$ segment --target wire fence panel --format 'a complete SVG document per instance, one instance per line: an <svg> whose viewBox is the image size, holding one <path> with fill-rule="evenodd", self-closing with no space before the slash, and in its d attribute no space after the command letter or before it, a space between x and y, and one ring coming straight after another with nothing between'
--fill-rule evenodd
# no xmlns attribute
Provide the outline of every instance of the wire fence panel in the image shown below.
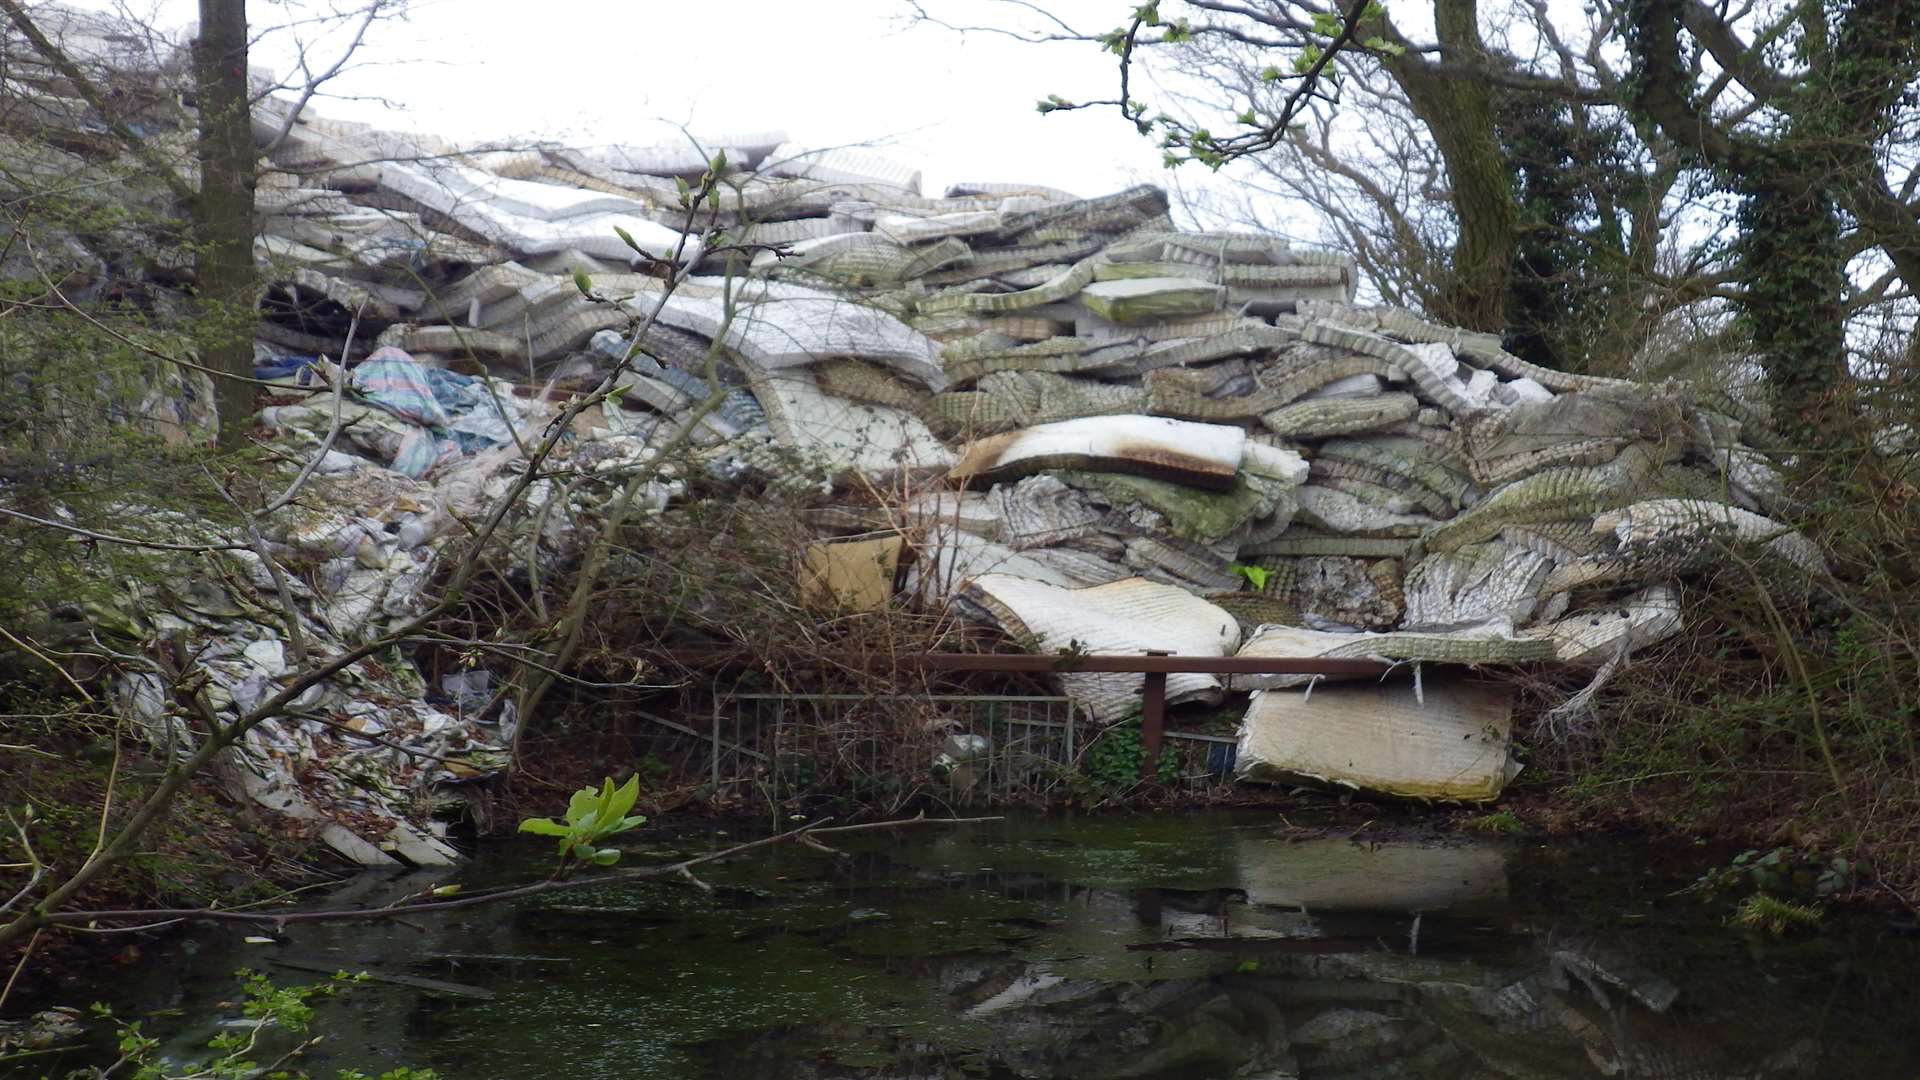
<svg viewBox="0 0 1920 1080"><path fill-rule="evenodd" d="M1066 697L1030 695L960 695L734 694L716 701L711 720L709 774L714 786L755 785L774 802L828 788L871 802L925 794L961 803L1029 801L1041 797L1071 771L1094 726L1088 716Z"/></svg>
<svg viewBox="0 0 1920 1080"><path fill-rule="evenodd" d="M860 803L894 809L926 796L958 806L1032 803L1058 797L1087 782L1088 752L1115 729L1098 725L1084 709L1065 696L966 694L736 693L713 698L705 715L670 721L654 716L641 757L655 756L702 780L718 795L743 798L775 809L792 798L813 795L849 797ZM1156 774L1161 785L1199 796L1230 781L1236 739L1168 730L1165 737L1179 767Z"/></svg>

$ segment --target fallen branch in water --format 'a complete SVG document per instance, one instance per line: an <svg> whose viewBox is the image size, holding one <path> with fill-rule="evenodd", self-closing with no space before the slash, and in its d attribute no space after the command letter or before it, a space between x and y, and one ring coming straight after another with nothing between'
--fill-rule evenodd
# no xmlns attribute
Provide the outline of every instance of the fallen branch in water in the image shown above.
<svg viewBox="0 0 1920 1080"><path fill-rule="evenodd" d="M111 920L232 922L279 927L301 923L385 919L452 910L529 896L677 877L701 885L692 874L692 867L725 860L748 852L795 841L816 849L833 850L817 840L821 836L935 825L962 825L1004 820L997 816L966 818L927 818L924 813L912 818L862 824L828 827L826 818L789 831L676 862L585 877L549 880L462 896L397 903L386 907L277 913L201 908L57 912L45 916L47 926L72 930L81 928L69 925ZM152 926L117 928L121 933L145 930ZM96 932L116 932L116 928L89 928Z"/></svg>

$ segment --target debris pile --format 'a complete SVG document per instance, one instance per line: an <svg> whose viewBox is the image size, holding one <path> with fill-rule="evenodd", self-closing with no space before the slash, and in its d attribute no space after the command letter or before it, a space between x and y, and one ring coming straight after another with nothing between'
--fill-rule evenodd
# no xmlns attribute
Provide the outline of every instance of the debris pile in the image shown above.
<svg viewBox="0 0 1920 1080"><path fill-rule="evenodd" d="M1085 200L1033 184L958 184L931 198L911 170L851 150L812 154L769 135L702 140L698 154L635 146L464 155L424 142L396 155L396 137L301 117L274 160L301 178L273 195L268 245L331 275L312 303L340 324L350 304L392 276L344 221L399 222L443 285L382 309L380 338L433 368L477 362L492 375L524 381L597 375L627 351L626 324L659 309L622 402L603 407L605 428L642 439L708 423L708 457L810 483L914 491L891 517L907 524L917 602L954 602L1040 649L1385 658L1427 677L1312 703L1305 678L1174 676L1169 701L1218 700L1226 689L1254 690L1239 766L1244 776L1305 775L1405 794L1487 799L1505 782L1509 699L1442 670L1549 662L1605 670L1679 626L1671 578L1724 541L1804 575L1821 566L1811 544L1767 516L1779 482L1742 436L1758 428L1751 408L1725 395L1544 370L1504 353L1497 338L1428 323L1404 311L1355 305L1352 262L1266 236L1176 231L1163 192L1146 186ZM1140 676L1064 675L1062 681L1102 722L1122 719L1137 700ZM730 180L704 209L684 207L680 184L723 146ZM631 271L651 255L694 270L676 292ZM1477 733L1469 763L1422 748L1461 729ZM731 408L701 417L710 376L724 383Z"/></svg>
<svg viewBox="0 0 1920 1080"><path fill-rule="evenodd" d="M1174 676L1172 703L1253 691L1239 758L1243 776L1308 776L1411 795L1490 798L1507 776L1508 699L1459 677L1463 669L1548 662L1608 672L1679 625L1672 580L1729 543L1789 575L1819 572L1820 552L1774 519L1780 483L1752 442L1763 429L1749 406L1716 391L1545 371L1502 351L1499 339L1356 303L1352 261L1262 235L1179 232L1157 187L1083 199L1037 184L965 183L925 196L918 173L863 150L809 151L774 133L719 135L670 146L529 147L468 151L436 139L331 121L270 96L259 102L259 376L283 383L259 418L284 445L321 456L314 490L331 509L269 539L321 565L300 601L306 639L323 649L371 635L409 612L445 539L486 508L563 400L627 360L621 394L580 416L562 453L575 468L620 469L684 432L713 475L849 491L912 491L886 516L906 532L914 602L955 604L1039 649L1381 658L1409 665L1412 681L1319 698L1305 678ZM514 721L486 692L434 691L396 654L333 682L235 758L238 787L293 814L305 803L365 808L349 833L423 861L436 842L407 824L432 782L490 769ZM285 634L230 589L157 605L208 642L224 695L241 705L284 670ZM1100 721L1121 720L1138 696L1139 676L1070 674L1062 680ZM538 512L561 493L544 481L528 494L547 552L565 549L564 515ZM725 172L711 199L689 204L686 185L719 163ZM1471 762L1421 748L1471 729ZM272 595L271 569L254 559L250 588ZM164 706L141 713L166 729Z"/></svg>

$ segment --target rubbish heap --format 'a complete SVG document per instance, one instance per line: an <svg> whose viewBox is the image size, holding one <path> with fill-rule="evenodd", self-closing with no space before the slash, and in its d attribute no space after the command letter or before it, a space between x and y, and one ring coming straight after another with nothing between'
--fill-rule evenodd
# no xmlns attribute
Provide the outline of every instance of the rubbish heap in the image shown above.
<svg viewBox="0 0 1920 1080"><path fill-rule="evenodd" d="M284 277L339 321L364 298L381 294L379 340L432 370L467 362L519 382L596 376L627 351L632 320L654 317L622 401L602 407L605 430L643 441L702 424L708 460L844 490L891 490L913 554L909 585L916 603L951 603L1041 650L1380 658L1407 665L1406 684L1312 686L1304 676L1172 676L1169 702L1218 701L1227 689L1254 691L1239 747L1242 776L1310 776L1404 795L1488 799L1507 779L1511 693L1472 678L1474 668L1552 663L1608 671L1680 625L1672 578L1718 542L1739 543L1804 575L1822 564L1811 544L1769 517L1779 480L1743 436L1760 428L1751 408L1725 394L1543 370L1503 351L1497 338L1428 323L1404 311L1355 305L1352 260L1259 235L1177 231L1156 187L1083 200L1036 184L964 183L927 197L914 171L859 149L810 152L771 135L707 138L685 148L620 146L479 154L302 117L273 158L294 180L262 197L266 254L299 260L305 278ZM1121 720L1137 702L1140 676L1067 673L1060 681L1102 723ZM712 202L689 211L681 191L722 149L731 174ZM393 259L429 260L437 286L394 296ZM693 273L677 291L632 271L647 256L676 259ZM280 346L340 347L281 331L264 334Z"/></svg>
<svg viewBox="0 0 1920 1080"><path fill-rule="evenodd" d="M1356 303L1353 261L1263 235L1178 231L1154 186L1085 199L1032 183L960 183L924 196L917 172L864 149L807 150L774 133L713 136L668 146L541 146L469 151L437 139L328 120L269 96L258 105L259 376L281 381L259 419L285 445L316 454L339 413L347 419L313 480L330 508L271 538L323 567L298 600L317 651L377 634L414 609L444 541L496 499L563 402L632 353L620 396L582 414L562 451L575 466L616 470L689 433L701 468L840 492L888 492L909 553L912 602L954 605L1036 648L1202 655L1375 657L1406 665L1406 680L1317 686L1297 676L1172 676L1170 704L1251 691L1238 758L1244 778L1307 777L1421 797L1491 798L1508 776L1510 693L1474 677L1484 667L1554 664L1606 673L1680 625L1673 579L1733 543L1792 575L1820 572L1820 553L1777 520L1780 482L1751 442L1765 430L1750 407L1726 393L1546 371L1502 351L1499 339ZM326 816L348 855L378 862L381 845L427 862L444 846L412 823L434 783L494 769L514 721L482 687L432 687L396 652L328 684L235 757L235 787L288 813ZM285 669L288 644L274 622L217 589L161 606L208 642L222 693L241 706ZM1101 723L1120 721L1138 700L1140 676L1067 673L1060 682ZM522 517L544 523L542 552L564 551L563 514L539 513L559 492L543 480ZM692 207L684 193L724 153L724 183ZM254 558L252 586L271 596L272 574ZM324 392L344 361L349 394ZM166 710L150 700L140 714L164 729ZM158 693L134 679L130 702Z"/></svg>

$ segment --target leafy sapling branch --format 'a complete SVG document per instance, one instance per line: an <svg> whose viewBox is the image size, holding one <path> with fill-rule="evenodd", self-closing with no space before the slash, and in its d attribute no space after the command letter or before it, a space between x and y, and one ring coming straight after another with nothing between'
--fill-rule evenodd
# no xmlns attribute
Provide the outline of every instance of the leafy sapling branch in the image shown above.
<svg viewBox="0 0 1920 1080"><path fill-rule="evenodd" d="M557 873L564 874L581 865L612 866L619 861L620 850L599 846L608 838L635 828L648 820L642 815L628 815L637 800L639 787L637 773L616 789L611 778L605 779L600 789L587 787L574 792L563 819L527 818L520 823L518 831L557 838L560 863Z"/></svg>
<svg viewBox="0 0 1920 1080"><path fill-rule="evenodd" d="M1353 0L1336 9L1314 12L1309 24L1295 26L1276 18L1255 21L1289 32L1283 47L1292 54L1264 67L1260 77L1264 84L1292 84L1283 99L1266 107L1253 102L1234 116L1244 130L1219 136L1204 126L1152 108L1131 95L1137 75L1150 50L1178 49L1206 38L1246 41L1246 32L1226 23L1162 13L1160 0L1134 5L1127 24L1102 34L1076 36L1094 42L1118 59L1118 96L1077 102L1052 94L1035 106L1042 114L1112 106L1144 136L1157 137L1168 169L1193 161L1216 171L1233 160L1269 151L1280 144L1314 102L1338 103L1340 73L1332 64L1343 53L1393 57L1403 54L1406 46L1388 36L1384 7L1375 0ZM1212 6L1199 5L1203 13Z"/></svg>

